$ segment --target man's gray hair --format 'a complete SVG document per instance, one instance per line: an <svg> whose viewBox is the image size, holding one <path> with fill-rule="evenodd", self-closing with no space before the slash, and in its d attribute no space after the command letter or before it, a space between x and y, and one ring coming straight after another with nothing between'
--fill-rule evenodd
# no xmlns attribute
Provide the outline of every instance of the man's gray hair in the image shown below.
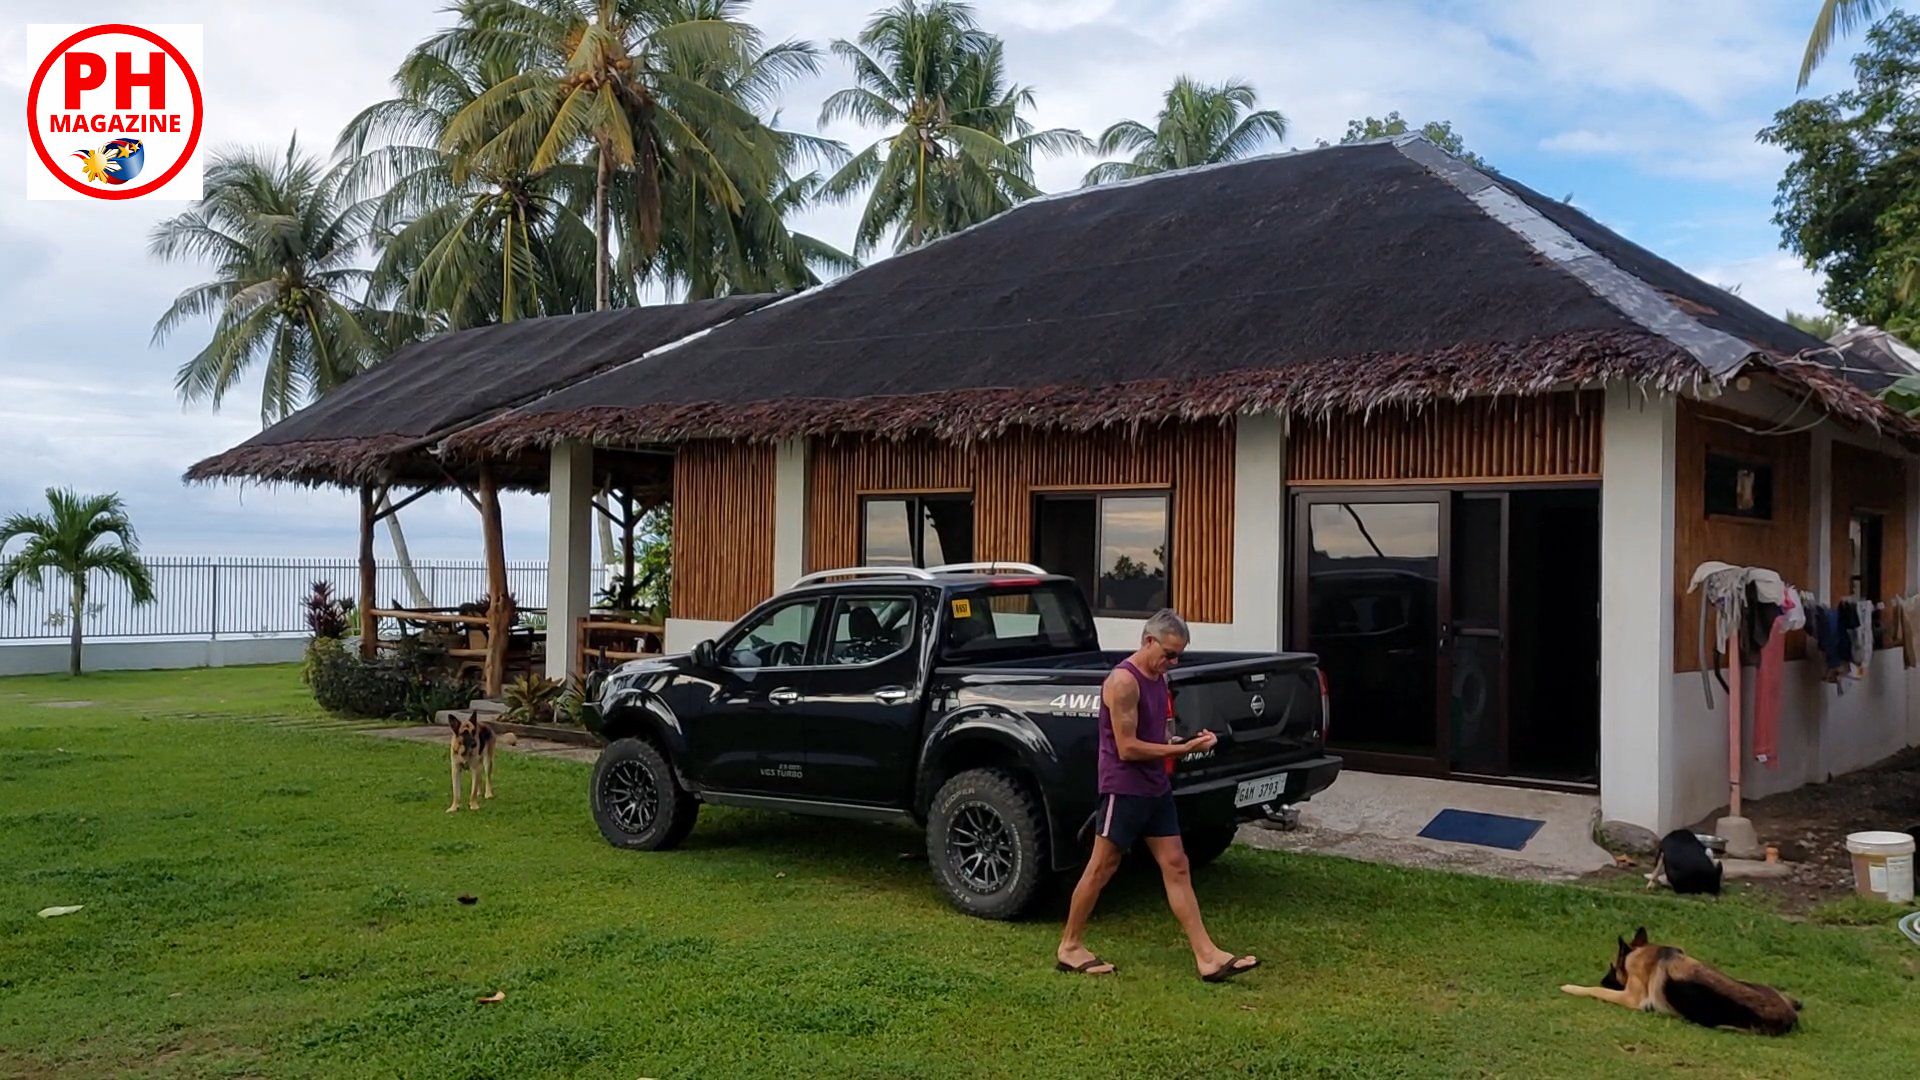
<svg viewBox="0 0 1920 1080"><path fill-rule="evenodd" d="M1177 611L1171 608L1163 608L1147 619L1143 628L1143 637L1151 637L1157 641L1167 635L1178 636L1184 642L1191 642L1191 636L1187 623Z"/></svg>

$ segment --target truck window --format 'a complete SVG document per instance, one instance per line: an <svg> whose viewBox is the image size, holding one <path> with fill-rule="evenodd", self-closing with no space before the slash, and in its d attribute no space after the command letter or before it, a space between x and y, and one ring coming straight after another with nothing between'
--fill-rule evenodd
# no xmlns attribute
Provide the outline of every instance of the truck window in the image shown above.
<svg viewBox="0 0 1920 1080"><path fill-rule="evenodd" d="M835 603L831 635L828 645L827 663L835 665L856 665L874 663L899 654L911 645L914 633L913 620L914 604L911 596L891 594L867 594L841 597Z"/></svg>
<svg viewBox="0 0 1920 1080"><path fill-rule="evenodd" d="M967 662L1097 651L1099 644L1091 616L1077 587L1069 582L994 583L949 594L942 656L949 661Z"/></svg>
<svg viewBox="0 0 1920 1080"><path fill-rule="evenodd" d="M792 667L804 664L808 644L819 604L817 600L809 599L783 605L766 612L738 631L721 650L722 664L730 668Z"/></svg>

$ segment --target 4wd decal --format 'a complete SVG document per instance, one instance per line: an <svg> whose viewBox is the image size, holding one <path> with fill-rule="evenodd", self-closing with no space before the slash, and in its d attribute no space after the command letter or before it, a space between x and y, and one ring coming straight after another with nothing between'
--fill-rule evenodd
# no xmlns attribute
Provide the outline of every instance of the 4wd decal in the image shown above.
<svg viewBox="0 0 1920 1080"><path fill-rule="evenodd" d="M1049 706L1058 712L1074 714L1093 714L1098 712L1101 696L1097 693L1069 693L1057 696L1049 702Z"/></svg>

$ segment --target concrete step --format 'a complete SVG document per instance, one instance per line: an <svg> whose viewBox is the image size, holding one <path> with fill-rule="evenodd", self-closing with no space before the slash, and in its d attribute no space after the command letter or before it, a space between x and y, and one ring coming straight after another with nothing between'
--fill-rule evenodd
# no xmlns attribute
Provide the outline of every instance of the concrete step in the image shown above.
<svg viewBox="0 0 1920 1080"><path fill-rule="evenodd" d="M483 716L491 714L503 714L508 710L504 702L482 698L469 701L469 709L480 712Z"/></svg>

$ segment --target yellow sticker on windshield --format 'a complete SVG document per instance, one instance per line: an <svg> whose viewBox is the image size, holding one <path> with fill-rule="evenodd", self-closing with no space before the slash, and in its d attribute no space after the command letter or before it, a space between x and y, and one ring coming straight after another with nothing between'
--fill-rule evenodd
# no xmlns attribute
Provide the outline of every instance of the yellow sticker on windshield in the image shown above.
<svg viewBox="0 0 1920 1080"><path fill-rule="evenodd" d="M971 605L969 599L957 598L951 601L952 616L957 619L967 619L971 617Z"/></svg>

